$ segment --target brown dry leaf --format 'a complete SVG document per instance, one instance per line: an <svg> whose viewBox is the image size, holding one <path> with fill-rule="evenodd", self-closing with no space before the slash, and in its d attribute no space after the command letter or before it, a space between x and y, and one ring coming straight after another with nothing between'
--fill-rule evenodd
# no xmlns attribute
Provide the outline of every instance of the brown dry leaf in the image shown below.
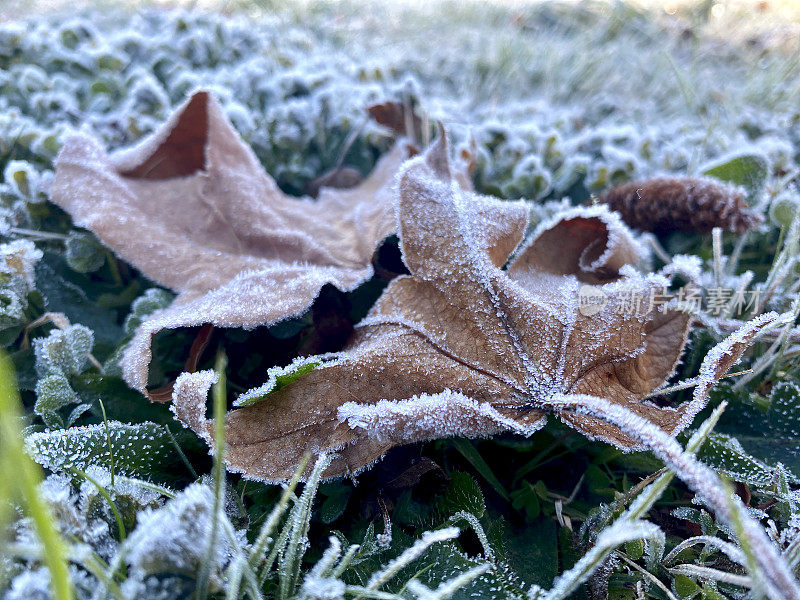
<svg viewBox="0 0 800 600"><path fill-rule="evenodd" d="M151 352L151 337L162 330L201 325L250 328L267 325L305 312L326 282L348 292L372 276L371 259L378 244L396 229L393 189L396 171L409 154L402 140L380 160L368 178L350 189L321 188L317 200L284 195L228 121L215 97L201 90L186 101L159 130L135 147L109 156L95 139L80 134L67 140L57 160L52 197L81 226L88 228L123 258L158 283L180 293L171 306L154 314L139 328L123 359L124 378L133 387L145 393Z"/></svg>
<svg viewBox="0 0 800 600"><path fill-rule="evenodd" d="M560 275L574 275L579 281L589 284L602 284L619 278L619 271L623 266L637 263L644 251L617 220L606 211L585 210L561 214L554 220L540 226L537 233L508 271L522 276L526 272L543 272Z"/></svg>
<svg viewBox="0 0 800 600"><path fill-rule="evenodd" d="M386 127L401 136L406 136L414 140L420 140L423 126L423 121L412 109L408 103L389 100L385 102L368 106L367 111L376 122Z"/></svg>
<svg viewBox="0 0 800 600"><path fill-rule="evenodd" d="M626 265L639 258L636 243L617 215L602 207L572 209L541 227L506 270L500 269L521 240L526 226L526 212L509 212L508 204L463 191L451 176L446 146L441 140L424 155L407 163L401 175L398 211L403 256L411 275L393 279L344 352L316 359L321 365L280 389L261 388L238 399L259 401L227 414L228 467L252 478L275 481L290 478L304 453L337 452L326 477L358 473L396 445L449 436L483 437L506 431L528 436L542 426L547 412L556 411L563 420L591 438L605 440L627 450L639 448L632 438L599 418L554 409L566 397L599 396L623 406L673 434L687 426L706 401L706 387L690 402L674 408L662 408L644 399L673 373L686 341L690 315L676 310L648 310L647 303L631 303L632 291L648 297L651 290L661 293L668 281L660 275L641 275ZM172 408L180 420L210 441L212 425L205 418L206 394L216 375L207 371L178 378ZM713 381L741 354L750 338L729 343L705 368ZM577 300L584 281L607 281L591 289L605 297L605 304L593 311L581 311ZM559 244L550 238L553 231L561 231Z"/></svg>

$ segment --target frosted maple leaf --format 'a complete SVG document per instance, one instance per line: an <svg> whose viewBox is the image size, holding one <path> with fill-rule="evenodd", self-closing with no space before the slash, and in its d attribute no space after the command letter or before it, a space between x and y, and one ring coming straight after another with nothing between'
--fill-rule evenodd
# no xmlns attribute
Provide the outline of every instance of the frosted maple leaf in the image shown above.
<svg viewBox="0 0 800 600"><path fill-rule="evenodd" d="M207 91L196 91L158 130L135 147L108 155L96 139L82 134L68 138L56 161L56 173L51 193L53 201L71 214L76 224L91 230L123 259L133 264L152 280L180 293L170 306L153 314L139 327L122 360L124 377L131 386L145 393L152 336L162 330L208 324L248 328L271 324L305 312L326 283L347 292L372 277L371 259L378 244L394 231L393 188L397 169L410 154L409 146L401 141L379 161L367 179L351 189L321 188L317 199L289 197L282 192L232 126L217 100Z"/></svg>
<svg viewBox="0 0 800 600"><path fill-rule="evenodd" d="M721 346L705 368L704 384L691 402L663 409L645 399L671 376L685 345L690 315L664 306L663 310L623 305L631 290L649 295L650 289L662 293L669 281L660 275L640 275L629 265L639 259L639 248L619 217L603 207L572 209L541 225L530 242L519 251L506 270L502 268L521 241L527 224L527 211L509 212L508 203L478 196L462 188L451 176L445 143L442 139L423 155L405 163L399 182L398 217L403 259L411 274L394 279L363 322L345 350L272 393L260 387L255 403L228 413L226 459L230 468L257 479L282 480L291 476L304 453L338 452L325 476L355 473L374 462L393 446L446 436L487 436L506 431L528 436L542 426L549 411L589 437L605 440L623 449L641 448L640 444L613 425L595 417L555 408L564 396L600 396L625 407L672 435L686 426L703 405L708 387L739 357L747 344ZM212 424L205 419L207 391L216 379L212 370L179 376L173 397L173 410L181 421L211 442ZM580 311L577 292L588 281L607 299L598 310ZM486 221L505 224L487 231ZM487 218L493 208L499 218Z"/></svg>

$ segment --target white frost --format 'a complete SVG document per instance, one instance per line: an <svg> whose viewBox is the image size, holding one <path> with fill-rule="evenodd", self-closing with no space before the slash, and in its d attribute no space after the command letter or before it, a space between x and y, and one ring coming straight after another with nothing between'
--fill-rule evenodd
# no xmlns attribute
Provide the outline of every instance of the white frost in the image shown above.
<svg viewBox="0 0 800 600"><path fill-rule="evenodd" d="M338 410L339 421L347 422L350 427L363 429L371 436L382 441L396 441L430 439L454 436L487 437L503 431L509 431L528 436L543 426L544 418L525 427L517 421L502 415L487 402L481 403L458 392L447 389L437 394L421 394L405 400L382 400L374 404L344 403Z"/></svg>

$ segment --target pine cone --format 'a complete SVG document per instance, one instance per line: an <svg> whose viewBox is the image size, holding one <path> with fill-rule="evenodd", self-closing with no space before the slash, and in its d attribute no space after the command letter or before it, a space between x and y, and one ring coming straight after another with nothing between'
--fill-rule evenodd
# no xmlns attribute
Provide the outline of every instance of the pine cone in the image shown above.
<svg viewBox="0 0 800 600"><path fill-rule="evenodd" d="M716 226L735 233L742 233L754 227L763 221L762 216L750 209L744 199L744 190L709 178L656 178L650 180L626 183L603 192L598 198L599 202L607 204L612 210L617 211L628 225L639 230L663 233L678 231L697 233L708 233Z"/></svg>

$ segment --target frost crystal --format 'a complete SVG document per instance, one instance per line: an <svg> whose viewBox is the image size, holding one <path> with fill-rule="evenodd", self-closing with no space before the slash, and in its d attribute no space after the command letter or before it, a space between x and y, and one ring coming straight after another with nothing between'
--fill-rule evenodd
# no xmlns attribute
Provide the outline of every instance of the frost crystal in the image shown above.
<svg viewBox="0 0 800 600"><path fill-rule="evenodd" d="M211 534L211 521L214 503L212 490L201 484L192 484L161 508L156 510L146 510L138 514L136 528L127 539L127 561L139 578L158 573L182 573L188 576L196 576L205 557ZM233 556L234 548L224 535L217 535L213 556L212 577L217 578ZM244 532L240 532L237 543L244 543Z"/></svg>
<svg viewBox="0 0 800 600"><path fill-rule="evenodd" d="M345 403L338 410L338 420L345 421L350 427L363 429L366 434L380 441L392 441L398 443L455 436L486 437L508 430L523 435L530 435L544 425L544 419L525 425L502 415L488 402L480 403L458 392L446 389L439 394L423 394L404 400L393 401L381 400L374 404Z"/></svg>
<svg viewBox="0 0 800 600"><path fill-rule="evenodd" d="M176 379L173 390L173 402L170 409L184 426L191 428L212 445L212 437L211 430L205 419L207 395L212 385L218 381L218 374L212 370L206 370L194 373L183 373Z"/></svg>
<svg viewBox="0 0 800 600"><path fill-rule="evenodd" d="M671 277L678 275L685 277L691 282L696 284L700 282L702 277L702 262L700 258L694 255L685 255L679 254L673 256L671 262L662 269L662 273L666 276Z"/></svg>
<svg viewBox="0 0 800 600"><path fill-rule="evenodd" d="M285 367L272 367L267 370L267 382L260 386L244 393L240 395L233 406L244 406L252 404L261 400L271 393L281 388L309 372L320 364L320 359L316 357L298 357Z"/></svg>
<svg viewBox="0 0 800 600"><path fill-rule="evenodd" d="M80 550L83 544L101 556L105 560L109 560L117 550L117 543L111 535L108 521L96 512L87 510L85 502L86 498L83 494L75 490L69 477L62 475L51 475L40 484L41 495L48 503L55 518L55 524L62 535L77 541L76 551ZM17 539L18 543L38 545L38 538L29 519L23 519L18 528Z"/></svg>
<svg viewBox="0 0 800 600"><path fill-rule="evenodd" d="M345 597L345 584L340 580L324 577L307 577L304 581L300 593L300 598L310 600L343 600Z"/></svg>
<svg viewBox="0 0 800 600"><path fill-rule="evenodd" d="M39 174L31 164L24 161L12 160L7 163L4 173L4 179L10 186L13 192L23 199L29 201L37 201L39 189L38 183L39 179Z"/></svg>
<svg viewBox="0 0 800 600"><path fill-rule="evenodd" d="M124 504L123 509L133 503L138 511L146 507L158 507L162 501L162 496L157 492L124 477L114 477L112 486L112 479L110 470L96 465L90 465L84 472L117 500L118 504ZM102 499L96 486L87 480L81 482L80 491L84 506L96 502L102 505L104 510L109 510L106 501ZM112 518L109 513L107 520Z"/></svg>
<svg viewBox="0 0 800 600"><path fill-rule="evenodd" d="M80 374L85 368L88 363L88 357L94 344L94 335L92 330L82 325L71 325L64 329L54 329L47 337L34 340L34 348L36 359L36 369L39 374L44 376L50 373L60 373L64 375Z"/></svg>
<svg viewBox="0 0 800 600"><path fill-rule="evenodd" d="M8 283L20 297L24 298L28 292L33 290L35 285L34 267L42 256L42 252L36 248L30 240L15 240L8 243L0 244L0 273L4 283Z"/></svg>
<svg viewBox="0 0 800 600"><path fill-rule="evenodd" d="M43 567L38 568L25 571L16 576L12 581L10 589L3 595L4 600L51 600L50 575L49 570Z"/></svg>
<svg viewBox="0 0 800 600"><path fill-rule="evenodd" d="M61 372L55 372L52 374L44 377L37 382L35 390L37 397L37 401L34 409L36 413L41 415L46 411L54 411L77 400L77 396L71 387L67 378Z"/></svg>

